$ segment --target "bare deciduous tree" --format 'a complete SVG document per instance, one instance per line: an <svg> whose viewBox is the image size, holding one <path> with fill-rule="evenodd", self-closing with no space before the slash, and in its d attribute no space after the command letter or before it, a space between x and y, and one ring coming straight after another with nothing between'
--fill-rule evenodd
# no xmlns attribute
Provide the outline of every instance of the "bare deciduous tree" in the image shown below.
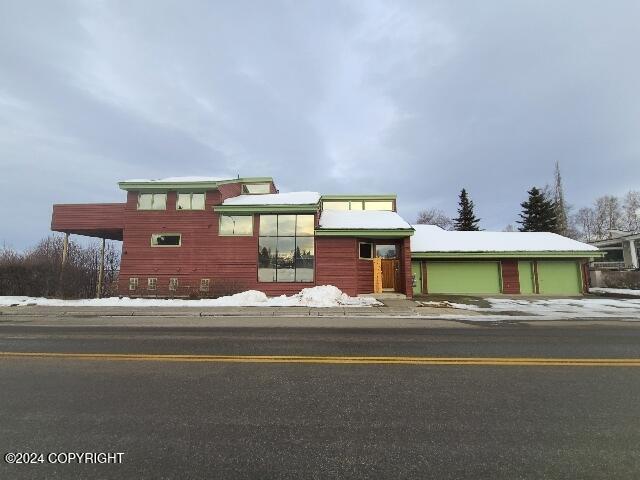
<svg viewBox="0 0 640 480"><path fill-rule="evenodd" d="M453 226L453 222L451 218L446 215L442 210L436 209L427 209L419 212L418 217L416 221L417 224L423 224L436 225L446 230L450 230Z"/></svg>
<svg viewBox="0 0 640 480"><path fill-rule="evenodd" d="M5 247L0 252L0 295L19 295L52 297L60 295L66 298L93 298L96 294L98 273L100 258L100 249L99 242L94 242L84 246L72 241L69 244L69 253L68 262L63 272L61 266L63 239L59 236L50 236L39 242L37 246L23 253L19 253ZM120 255L113 243L107 242L105 248L105 266L102 296L115 294Z"/></svg>
<svg viewBox="0 0 640 480"><path fill-rule="evenodd" d="M622 226L625 231L636 233L640 232L640 191L630 191L625 195L622 206Z"/></svg>

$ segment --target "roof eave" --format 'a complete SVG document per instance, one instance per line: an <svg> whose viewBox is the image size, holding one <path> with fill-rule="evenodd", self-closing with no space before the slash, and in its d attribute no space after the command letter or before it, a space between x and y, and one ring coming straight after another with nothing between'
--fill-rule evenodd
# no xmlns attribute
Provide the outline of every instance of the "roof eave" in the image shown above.
<svg viewBox="0 0 640 480"><path fill-rule="evenodd" d="M252 214L253 213L316 213L319 209L319 205L317 204L274 204L266 205L262 204L258 205L217 205L213 207L214 211L221 213Z"/></svg>
<svg viewBox="0 0 640 480"><path fill-rule="evenodd" d="M240 178L216 181L197 181L175 182L162 182L158 181L140 182L134 182L122 181L117 183L120 189L128 191L151 191L156 190L160 191L167 190L192 190L196 189L205 190L211 190L216 189L221 185L233 183L240 183L273 182L272 177L247 177L245 178Z"/></svg>
<svg viewBox="0 0 640 480"><path fill-rule="evenodd" d="M411 236L415 233L414 229L349 229L327 228L319 228L314 231L316 236L348 237L361 237L384 238L401 238Z"/></svg>

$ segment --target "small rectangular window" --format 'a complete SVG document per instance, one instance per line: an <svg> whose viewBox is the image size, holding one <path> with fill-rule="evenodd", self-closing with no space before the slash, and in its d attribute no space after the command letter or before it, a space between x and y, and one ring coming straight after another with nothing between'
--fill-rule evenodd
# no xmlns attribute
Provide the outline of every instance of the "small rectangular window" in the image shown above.
<svg viewBox="0 0 640 480"><path fill-rule="evenodd" d="M359 242L359 258L364 259L372 259L373 257L373 247L372 243Z"/></svg>
<svg viewBox="0 0 640 480"><path fill-rule="evenodd" d="M157 278L148 278L148 284L147 289L150 290L156 290L157 286Z"/></svg>
<svg viewBox="0 0 640 480"><path fill-rule="evenodd" d="M242 184L242 194L267 194L271 193L271 183L256 183L254 184Z"/></svg>
<svg viewBox="0 0 640 480"><path fill-rule="evenodd" d="M138 285L138 278L136 277L132 277L130 278L129 279L129 290L131 290L132 291L137 289Z"/></svg>
<svg viewBox="0 0 640 480"><path fill-rule="evenodd" d="M192 193L178 192L177 196L176 207L177 210L205 210L205 193Z"/></svg>
<svg viewBox="0 0 640 480"><path fill-rule="evenodd" d="M210 279L201 279L200 286L200 291L204 292L208 292L210 287Z"/></svg>
<svg viewBox="0 0 640 480"><path fill-rule="evenodd" d="M177 247L181 246L181 234L175 233L165 233L161 234L151 234L151 247Z"/></svg>
<svg viewBox="0 0 640 480"><path fill-rule="evenodd" d="M247 215L220 215L219 235L228 236L251 236L253 233L253 216Z"/></svg>
<svg viewBox="0 0 640 480"><path fill-rule="evenodd" d="M364 201L364 209L367 210L390 211L393 211L393 201Z"/></svg>
<svg viewBox="0 0 640 480"><path fill-rule="evenodd" d="M178 288L178 278L172 277L169 282L169 290L172 291L176 291Z"/></svg>
<svg viewBox="0 0 640 480"><path fill-rule="evenodd" d="M166 193L140 193L138 199L138 210L166 210Z"/></svg>

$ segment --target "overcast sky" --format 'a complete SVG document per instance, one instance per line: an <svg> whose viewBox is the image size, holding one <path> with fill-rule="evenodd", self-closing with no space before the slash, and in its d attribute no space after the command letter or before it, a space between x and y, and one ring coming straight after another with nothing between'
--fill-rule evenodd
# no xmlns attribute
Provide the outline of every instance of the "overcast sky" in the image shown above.
<svg viewBox="0 0 640 480"><path fill-rule="evenodd" d="M0 10L0 241L21 250L48 233L52 203L123 201L125 194L116 187L117 180L185 175L273 176L281 191L314 190L323 193L397 193L400 213L413 222L420 207L438 207L454 215L460 187L468 188L484 229L500 229L515 221L528 187L550 183L555 160L561 163L569 202L581 206L606 193L621 194L640 185L640 1L563 1L297 1L54 1L2 0Z"/></svg>

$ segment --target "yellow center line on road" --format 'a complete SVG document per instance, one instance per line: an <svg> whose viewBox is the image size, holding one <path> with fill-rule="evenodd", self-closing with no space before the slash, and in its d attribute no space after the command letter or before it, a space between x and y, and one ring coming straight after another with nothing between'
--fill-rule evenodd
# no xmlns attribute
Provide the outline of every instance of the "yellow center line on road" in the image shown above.
<svg viewBox="0 0 640 480"><path fill-rule="evenodd" d="M182 362L238 363L296 363L319 364L368 364L433 365L477 365L500 366L599 366L640 367L640 358L631 359L611 358L580 358L478 357L415 357L393 356L378 357L374 356L304 356L270 355L188 355L154 354L85 353L27 352L0 352L0 358L6 359L11 358L60 359L104 361L137 361Z"/></svg>

